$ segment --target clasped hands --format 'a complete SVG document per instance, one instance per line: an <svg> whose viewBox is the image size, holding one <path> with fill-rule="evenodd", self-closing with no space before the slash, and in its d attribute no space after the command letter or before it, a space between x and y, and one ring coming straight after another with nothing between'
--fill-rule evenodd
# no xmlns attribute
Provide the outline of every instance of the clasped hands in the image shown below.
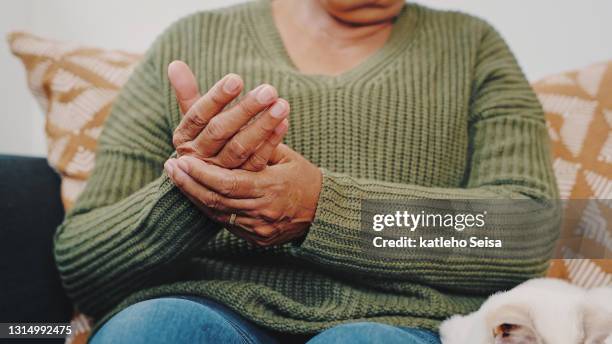
<svg viewBox="0 0 612 344"><path fill-rule="evenodd" d="M201 97L195 77L187 65L180 61L174 61L168 67L168 77L174 89L183 118L173 134L173 144L177 153L177 158L168 159L163 167L172 181L207 217L222 224L233 233L257 245L266 246L282 244L305 235L314 217L321 188L322 177L319 168L281 142L288 129L289 102L279 97L272 85L261 85L250 91L234 105L228 106L243 90L243 82L238 75L228 74L214 85L207 93Z"/></svg>

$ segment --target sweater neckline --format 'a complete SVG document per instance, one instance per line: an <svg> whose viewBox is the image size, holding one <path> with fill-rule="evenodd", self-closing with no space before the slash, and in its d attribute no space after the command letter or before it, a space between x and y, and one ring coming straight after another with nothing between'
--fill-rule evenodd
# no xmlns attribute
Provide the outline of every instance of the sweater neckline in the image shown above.
<svg viewBox="0 0 612 344"><path fill-rule="evenodd" d="M387 66L396 58L398 54L409 46L417 30L419 19L418 6L410 3L405 4L393 25L390 36L382 47L355 67L338 75L308 74L299 71L291 59L282 40L281 35L275 23L272 11L271 0L258 0L248 12L248 18L245 22L255 42L255 48L260 53L272 64L299 79L306 81L338 85L347 83L356 80L370 80L380 74L381 69Z"/></svg>

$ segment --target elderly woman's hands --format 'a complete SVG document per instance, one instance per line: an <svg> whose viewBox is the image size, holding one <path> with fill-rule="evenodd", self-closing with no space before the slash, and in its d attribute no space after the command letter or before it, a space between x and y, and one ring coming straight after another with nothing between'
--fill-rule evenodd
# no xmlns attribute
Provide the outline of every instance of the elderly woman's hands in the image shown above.
<svg viewBox="0 0 612 344"><path fill-rule="evenodd" d="M169 160L166 164L171 178L178 188L208 216L218 222L226 224L227 228L235 234L257 245L266 246L282 244L305 235L315 215L322 182L322 176L319 168L285 145L280 144L271 159L272 165L258 172L247 171L240 169L229 170L190 156L185 156ZM232 220L232 214L238 214Z"/></svg>
<svg viewBox="0 0 612 344"><path fill-rule="evenodd" d="M240 168L256 172L264 168L273 152L287 132L289 105L287 101L279 98L274 87L264 84L251 91L236 104L226 109L224 108L239 95L244 87L239 75L229 74L219 81L204 95L200 95L195 77L187 65L179 60L168 65L168 77L175 91L179 106L184 116L173 134L173 143L179 156L189 155L226 168Z"/></svg>
<svg viewBox="0 0 612 344"><path fill-rule="evenodd" d="M242 92L243 84L239 76L230 74L218 82L204 95L200 95L195 77L187 65L180 61L176 61L168 66L168 76L175 92L183 118L173 134L173 143L180 158L166 161L165 168L168 175L181 191L210 218L223 224L234 233L258 245L266 246L284 243L304 235L313 220L321 187L322 176L319 169L296 152L281 143L288 128L289 103L279 98L275 89L269 85L262 85L251 91L235 105L228 109L224 108Z"/></svg>

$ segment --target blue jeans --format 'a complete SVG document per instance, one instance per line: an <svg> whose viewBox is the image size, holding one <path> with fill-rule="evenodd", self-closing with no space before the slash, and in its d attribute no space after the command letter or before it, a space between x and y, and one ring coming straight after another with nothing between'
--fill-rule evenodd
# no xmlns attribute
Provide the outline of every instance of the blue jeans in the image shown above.
<svg viewBox="0 0 612 344"><path fill-rule="evenodd" d="M397 327L371 322L362 322L340 325L326 330L311 338L298 336L284 335L272 332L259 327L222 305L207 299L181 296L152 299L135 304L118 313L100 328L91 340L91 344L116 343L144 344L169 343L248 343L256 344L306 342L310 344L337 343L366 343L439 344L440 340L435 333L425 330Z"/></svg>

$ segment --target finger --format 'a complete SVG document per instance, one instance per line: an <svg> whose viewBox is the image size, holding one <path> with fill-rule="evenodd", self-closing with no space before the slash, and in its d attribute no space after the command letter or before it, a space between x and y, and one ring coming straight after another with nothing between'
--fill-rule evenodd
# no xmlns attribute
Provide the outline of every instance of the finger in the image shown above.
<svg viewBox="0 0 612 344"><path fill-rule="evenodd" d="M225 226L226 229L237 237L242 239L248 242L253 245L258 246L259 246L259 244L255 238L246 230L242 228L233 226Z"/></svg>
<svg viewBox="0 0 612 344"><path fill-rule="evenodd" d="M256 115L265 109L278 99L278 95L276 89L269 85L264 84L251 91L238 104L214 117L210 121L194 141L194 149L206 157L213 156L218 153L228 140L233 136Z"/></svg>
<svg viewBox="0 0 612 344"><path fill-rule="evenodd" d="M201 97L190 107L174 132L173 143L176 147L188 141L194 140L207 125L211 119L216 115L228 104L239 95L242 89L243 85L242 79L236 74L228 74L214 85L205 95Z"/></svg>
<svg viewBox="0 0 612 344"><path fill-rule="evenodd" d="M257 148L257 149L241 167L243 169L249 171L260 171L266 167L275 149L281 142L288 130L288 120L284 119L274 130L274 131L264 143Z"/></svg>
<svg viewBox="0 0 612 344"><path fill-rule="evenodd" d="M221 214L223 215L218 215L216 220L221 223L226 224L227 229L233 233L253 243L268 242L278 237L282 233L279 229L270 224L265 224L258 220L242 216L236 216L233 226L229 222L232 214Z"/></svg>
<svg viewBox="0 0 612 344"><path fill-rule="evenodd" d="M253 218L252 217L237 215L240 213L234 213L236 216L232 224L231 221L232 213L216 211L212 214L209 210L207 213L210 218L219 223L224 225L226 229L227 229L234 234L242 238L246 239L255 243L256 240L264 239L264 237L256 233L255 227L266 225L262 220Z"/></svg>
<svg viewBox="0 0 612 344"><path fill-rule="evenodd" d="M216 159L219 165L226 168L235 168L240 166L247 161L256 150L260 146L271 137L275 130L287 116L289 112L289 103L283 99L278 99L274 104L263 112L257 119L253 121L245 128L241 130L228 141L217 155Z"/></svg>
<svg viewBox="0 0 612 344"><path fill-rule="evenodd" d="M262 196L256 186L256 179L252 172L237 169L235 170L229 170L203 161L194 157L188 156L184 156L178 159L177 164L180 169L200 184L209 189L228 198L241 198L254 199Z"/></svg>
<svg viewBox="0 0 612 344"><path fill-rule="evenodd" d="M240 231L245 231L251 234L255 233L253 227L257 226L262 224L262 220L255 219L247 216L243 216L238 213L222 212L217 212L215 215L215 220L225 225L229 228L237 229ZM231 221L232 214L237 214L232 225Z"/></svg>
<svg viewBox="0 0 612 344"><path fill-rule="evenodd" d="M253 199L234 199L226 197L207 188L196 181L182 170L174 159L170 159L165 164L166 171L173 182L187 197L198 202L205 207L223 212L227 212L234 213L256 209L258 205L257 201Z"/></svg>
<svg viewBox="0 0 612 344"><path fill-rule="evenodd" d="M185 114L200 97L197 81L194 75L187 64L180 60L176 60L169 64L168 69L168 78L173 88L182 114Z"/></svg>

